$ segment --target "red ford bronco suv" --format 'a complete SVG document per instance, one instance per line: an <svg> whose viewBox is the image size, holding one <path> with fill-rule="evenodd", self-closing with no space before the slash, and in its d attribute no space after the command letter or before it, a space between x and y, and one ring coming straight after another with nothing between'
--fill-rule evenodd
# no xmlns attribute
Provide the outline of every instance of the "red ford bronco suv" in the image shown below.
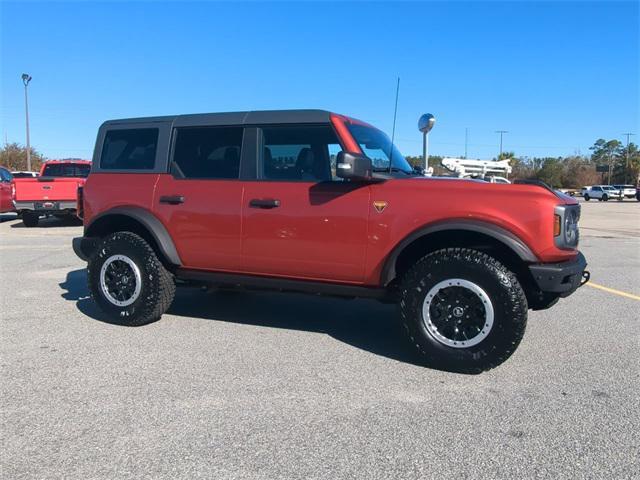
<svg viewBox="0 0 640 480"><path fill-rule="evenodd" d="M121 324L140 325L156 320L172 305L176 281L352 297L366 297L399 303L399 316L412 343L432 363L475 372L498 365L514 352L524 334L528 309L544 309L574 292L588 277L585 258L577 249L579 209L577 202L540 184L504 184L418 176L383 132L359 120L319 110L293 110L186 115L107 121L99 129L91 172L79 200L84 221L84 236L73 240L74 252L88 263L88 286L97 304Z"/></svg>

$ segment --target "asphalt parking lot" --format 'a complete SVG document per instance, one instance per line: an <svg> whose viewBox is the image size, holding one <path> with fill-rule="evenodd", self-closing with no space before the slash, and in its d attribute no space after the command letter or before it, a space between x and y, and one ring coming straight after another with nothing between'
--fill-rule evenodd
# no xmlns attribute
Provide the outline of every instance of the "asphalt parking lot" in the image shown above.
<svg viewBox="0 0 640 480"><path fill-rule="evenodd" d="M0 225L1 424L2 434L0 474L2 479L61 478L203 478L228 479L403 478L640 478L640 395L640 202L583 203L581 248L588 259L593 283L548 311L531 312L526 336L517 353L501 367L480 375L463 375L420 367L394 320L394 307L363 300L345 300L265 293L214 293L180 288L174 305L161 321L137 329L108 324L87 295L85 265L71 251L71 238L81 234L81 226L48 218L39 228L25 229L13 215L3 215Z"/></svg>

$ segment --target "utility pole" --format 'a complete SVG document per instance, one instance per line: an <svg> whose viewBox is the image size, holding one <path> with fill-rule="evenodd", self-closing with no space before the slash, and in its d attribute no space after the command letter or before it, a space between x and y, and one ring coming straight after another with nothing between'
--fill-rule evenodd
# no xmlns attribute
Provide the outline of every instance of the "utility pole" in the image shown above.
<svg viewBox="0 0 640 480"><path fill-rule="evenodd" d="M21 77L24 85L25 104L26 124L26 138L27 160L27 170L31 172L31 159L30 142L29 123L28 100L28 85L32 78L29 74L23 73Z"/></svg>
<svg viewBox="0 0 640 480"><path fill-rule="evenodd" d="M465 128L465 149L464 158L467 159L468 151L468 128Z"/></svg>
<svg viewBox="0 0 640 480"><path fill-rule="evenodd" d="M500 135L500 147L498 160L499 159L502 154L503 150L503 134L508 133L510 132L503 130L499 130L494 133L499 133Z"/></svg>
<svg viewBox="0 0 640 480"><path fill-rule="evenodd" d="M625 179L625 183L627 183L629 167L629 151L630 137L636 134L632 133L628 132L629 133L623 133L622 135L626 136L626 145L625 158L626 162Z"/></svg>

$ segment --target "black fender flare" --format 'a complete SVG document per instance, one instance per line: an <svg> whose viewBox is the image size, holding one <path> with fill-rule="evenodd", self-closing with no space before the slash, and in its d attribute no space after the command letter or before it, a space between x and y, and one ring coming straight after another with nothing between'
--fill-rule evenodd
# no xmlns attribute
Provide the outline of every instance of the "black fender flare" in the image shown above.
<svg viewBox="0 0 640 480"><path fill-rule="evenodd" d="M405 248L419 238L438 232L458 230L480 233L492 238L504 244L514 252L523 262L530 263L535 263L539 261L535 254L532 251L523 241L511 232L497 225L481 221L460 219L455 220L439 222L421 227L409 234L395 246L385 260L381 273L381 285L388 285L396 276L396 261Z"/></svg>
<svg viewBox="0 0 640 480"><path fill-rule="evenodd" d="M131 218L140 224L148 231L155 241L161 253L167 261L176 266L182 266L182 262L180 258L174 243L169 233L161 221L149 211L143 208L134 206L118 206L101 213L92 219L90 223L86 226L84 235L88 238L93 237L92 232L92 227L95 227L100 222L111 216L123 216Z"/></svg>

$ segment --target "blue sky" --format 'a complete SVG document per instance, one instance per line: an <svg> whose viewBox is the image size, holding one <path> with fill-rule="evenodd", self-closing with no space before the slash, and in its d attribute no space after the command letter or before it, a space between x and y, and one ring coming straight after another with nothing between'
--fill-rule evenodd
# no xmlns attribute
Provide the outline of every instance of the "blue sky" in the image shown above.
<svg viewBox="0 0 640 480"><path fill-rule="evenodd" d="M187 2L4 2L0 3L1 73L1 105L0 132L3 140L24 142L24 103L20 73L29 72L34 78L29 88L32 145L51 158L90 157L98 125L107 118L255 109L322 108L362 118L391 134L396 78L401 77L396 142L405 155L421 153L421 137L416 125L420 113L431 112L438 120L431 134L431 154L463 155L465 128L469 128L469 157L490 158L498 153L498 129L508 130L503 147L524 156L587 154L589 146L599 137L622 139L622 132L639 132L639 2L340 2L255 3Z"/></svg>

